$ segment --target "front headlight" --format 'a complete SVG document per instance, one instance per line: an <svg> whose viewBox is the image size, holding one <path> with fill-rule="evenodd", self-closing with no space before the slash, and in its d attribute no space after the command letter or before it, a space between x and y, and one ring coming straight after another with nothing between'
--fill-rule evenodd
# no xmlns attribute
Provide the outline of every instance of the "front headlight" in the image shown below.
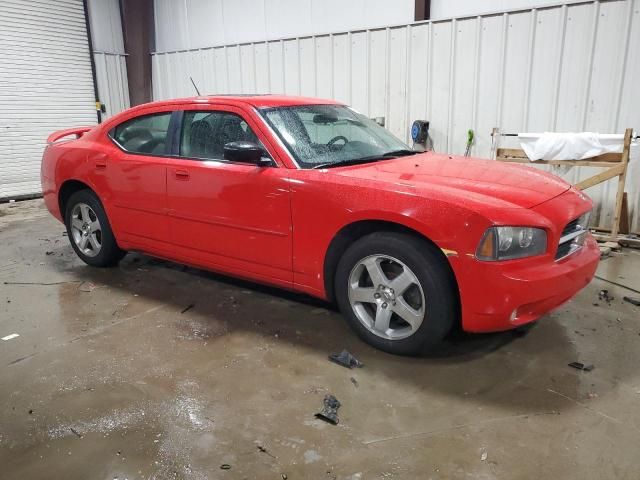
<svg viewBox="0 0 640 480"><path fill-rule="evenodd" d="M541 254L545 252L547 248L547 236L545 230L531 227L501 226L497 227L490 227L483 236L476 253L476 257L481 260L488 261L493 261L514 259L533 256Z"/></svg>

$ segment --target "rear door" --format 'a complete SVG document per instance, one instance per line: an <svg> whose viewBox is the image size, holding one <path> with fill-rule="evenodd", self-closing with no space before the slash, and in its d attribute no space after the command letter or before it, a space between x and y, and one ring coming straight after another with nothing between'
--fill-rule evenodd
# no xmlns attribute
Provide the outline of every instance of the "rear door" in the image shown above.
<svg viewBox="0 0 640 480"><path fill-rule="evenodd" d="M268 145L251 117L236 107L218 106L199 109L186 110L182 113L180 139L167 166L167 197L170 232L178 257L184 260L260 280L288 284L292 283L292 236L288 177L286 168L281 168L274 162L272 167L260 167L254 164L234 163L223 159L223 146L229 142L245 140Z"/></svg>
<svg viewBox="0 0 640 480"><path fill-rule="evenodd" d="M126 242L140 249L154 253L170 255L172 251L166 214L166 157L170 148L169 133L172 111L139 115L114 127L109 133L112 143L110 150L105 153L96 155L90 160L96 177L96 184L105 184L99 191L110 191L109 206L109 215L118 239Z"/></svg>

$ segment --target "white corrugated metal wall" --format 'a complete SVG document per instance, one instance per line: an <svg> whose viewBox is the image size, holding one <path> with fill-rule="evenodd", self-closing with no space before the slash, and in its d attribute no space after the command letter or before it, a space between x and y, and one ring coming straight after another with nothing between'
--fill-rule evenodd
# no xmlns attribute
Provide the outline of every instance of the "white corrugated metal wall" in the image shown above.
<svg viewBox="0 0 640 480"><path fill-rule="evenodd" d="M107 109L102 118L106 118L130 107L126 65L126 61L120 12L119 0L88 0L88 6L97 80L100 99Z"/></svg>
<svg viewBox="0 0 640 480"><path fill-rule="evenodd" d="M241 42L258 41L274 38L292 37L330 31L344 31L354 28L364 28L411 22L414 18L415 0L154 0L156 35L156 49L161 50L180 50Z"/></svg>
<svg viewBox="0 0 640 480"><path fill-rule="evenodd" d="M558 3L559 1L547 0L454 0L430 0L430 19L437 20L462 16L479 15L501 11L513 10L517 9L540 8Z"/></svg>
<svg viewBox="0 0 640 480"><path fill-rule="evenodd" d="M604 133L622 132L626 126L640 129L640 96L634 91L640 80L640 0L584 1L582 2L493 14L372 29L170 52L156 52L153 56L154 97L158 99L194 95L189 76L193 76L203 93L272 92L334 98L345 102L371 117L384 116L390 130L407 141L410 122L414 119L430 119L435 150L461 154L464 150L467 129L476 130L475 156L488 156L490 152L490 129L496 125L504 131L596 131ZM596 202L596 220L603 227L610 223L615 184L610 183L589 189L588 193ZM633 161L627 183L634 230L639 228L640 159ZM574 169L564 177L573 182L592 174L595 169Z"/></svg>
<svg viewBox="0 0 640 480"><path fill-rule="evenodd" d="M80 125L93 124L97 122L93 84L82 0L61 0L54 2L18 0L2 0L0 7L0 198L40 193L40 163L47 136L53 131Z"/></svg>

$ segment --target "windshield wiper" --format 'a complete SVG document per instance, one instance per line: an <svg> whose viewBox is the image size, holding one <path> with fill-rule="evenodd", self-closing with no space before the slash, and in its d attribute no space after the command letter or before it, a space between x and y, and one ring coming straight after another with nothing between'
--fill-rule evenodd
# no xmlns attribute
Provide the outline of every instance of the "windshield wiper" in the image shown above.
<svg viewBox="0 0 640 480"><path fill-rule="evenodd" d="M383 159L379 155L374 157L367 157L352 159L347 159L334 162L328 162L315 165L310 168L315 169L329 168L340 166L351 165L371 162Z"/></svg>
<svg viewBox="0 0 640 480"><path fill-rule="evenodd" d="M397 157L414 155L421 152L418 152L413 150L405 149L398 149L400 150L395 150L387 152L386 153L381 156L383 157Z"/></svg>
<svg viewBox="0 0 640 480"><path fill-rule="evenodd" d="M353 159L347 159L334 162L328 162L319 164L312 167L312 169L317 169L356 164L371 162L392 158L413 155L421 152L405 149L400 149L387 152L383 154L369 156Z"/></svg>

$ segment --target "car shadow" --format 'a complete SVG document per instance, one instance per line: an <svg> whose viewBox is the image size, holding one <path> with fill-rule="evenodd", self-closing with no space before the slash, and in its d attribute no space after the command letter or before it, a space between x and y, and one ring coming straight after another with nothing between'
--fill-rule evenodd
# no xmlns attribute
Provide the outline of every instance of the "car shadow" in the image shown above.
<svg viewBox="0 0 640 480"><path fill-rule="evenodd" d="M258 293L288 302L292 302L301 307L306 306L312 309L324 309L328 313L338 315L338 320L346 324L336 305L308 295L271 286L260 284L229 276L139 254L129 254L127 258L120 263L120 271L130 272L134 266L138 268L149 267L184 273L191 277L217 283L228 288L233 288ZM472 334L454 329L440 345L430 351L412 358L439 359L454 359L458 357L468 360L480 357L498 349L527 334L519 331L511 331L482 334ZM316 315L320 312L313 310Z"/></svg>
<svg viewBox="0 0 640 480"><path fill-rule="evenodd" d="M546 393L550 385L561 384L564 395L577 396L581 380L568 368L566 359L575 359L575 346L567 337L565 328L552 319L545 319L527 334L508 332L489 334L452 333L436 350L420 357L404 357L387 354L368 346L353 333L335 307L315 298L133 253L124 258L116 269L96 269L74 262L71 270L79 280L107 286L121 294L134 294L147 302L162 303L168 315L175 315L175 326L189 333L189 316L197 312L198 320L196 340L211 343L233 331L248 331L270 342L275 337L296 347L318 353L320 359L345 348L358 357L375 375L416 388L436 391L442 394L464 398L475 395L478 401L494 405L498 404L515 412L546 412L560 401Z"/></svg>

